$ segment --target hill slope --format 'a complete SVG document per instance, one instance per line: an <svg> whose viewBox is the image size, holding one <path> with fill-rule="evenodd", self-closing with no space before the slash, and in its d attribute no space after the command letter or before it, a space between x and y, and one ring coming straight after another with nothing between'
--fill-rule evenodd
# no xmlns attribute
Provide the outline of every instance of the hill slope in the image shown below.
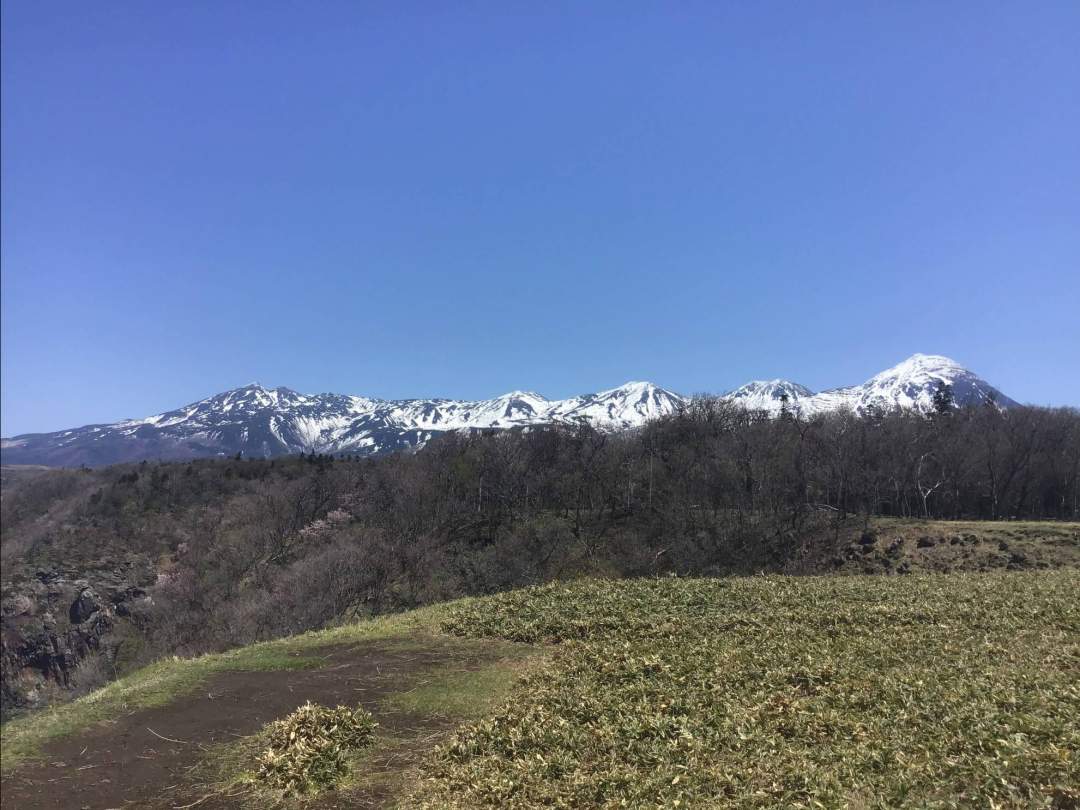
<svg viewBox="0 0 1080 810"><path fill-rule="evenodd" d="M566 644L554 667L528 681L497 716L467 728L442 753L435 779L420 789L426 807L650 806L785 807L1068 806L1080 799L1080 691L1075 678L1075 656L1080 645L1079 573L1065 571L1053 574L901 578L643 580L542 587L464 604L443 625L450 633L524 641L557 640Z"/></svg>
<svg viewBox="0 0 1080 810"><path fill-rule="evenodd" d="M204 727L191 723L193 705L210 703L248 670L311 668L311 676L260 680L267 706L296 705L311 695L322 667L339 672L359 655L383 661L394 649L418 656L474 641L551 646L551 656L526 669L515 685L499 680L500 705L475 701L486 682L427 673L429 689L407 679L387 692L361 680L357 697L384 723L404 709L421 728L435 715L463 724L452 736L425 734L403 755L383 749L353 759L351 780L319 797L320 806L349 806L376 762L396 763L378 774L386 790L364 806L529 808L545 806L878 807L1070 807L1080 800L1080 696L1074 663L1080 647L1080 572L1061 572L903 577L586 580L443 604L418 612L193 660L171 659L50 714L9 723L3 729L5 782L24 795L37 784L54 802L89 771L71 769L73 779L51 781L58 767L98 749L111 730L94 722L113 715L156 752L153 759L178 757L187 767L136 788L144 806L267 806L271 799L252 775L258 736L219 743L201 755L185 744L214 731L215 713L200 712ZM362 642L349 659L310 659L320 648ZM113 769L113 796L132 786L132 774ZM51 766L18 762L43 747ZM168 737L172 722L188 735L170 744L147 733ZM496 660L515 656L502 647Z"/></svg>

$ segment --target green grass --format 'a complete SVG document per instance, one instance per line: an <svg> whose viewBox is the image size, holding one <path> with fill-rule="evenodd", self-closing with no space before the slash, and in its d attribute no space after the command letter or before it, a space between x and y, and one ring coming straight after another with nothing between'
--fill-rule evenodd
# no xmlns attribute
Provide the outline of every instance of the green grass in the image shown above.
<svg viewBox="0 0 1080 810"><path fill-rule="evenodd" d="M524 672L534 670L546 659L532 647L525 647L511 652L509 656L479 669L440 668L409 688L390 696L384 703L395 710L431 717L462 718L481 716L496 708Z"/></svg>
<svg viewBox="0 0 1080 810"><path fill-rule="evenodd" d="M355 623L254 645L226 652L187 659L176 658L164 659L120 679L80 699L9 721L0 730L0 745L3 751L2 770L5 774L28 758L36 756L48 740L87 729L96 723L136 709L163 705L196 689L209 678L220 672L297 669L322 666L323 662L317 653L319 648L354 642L384 639L408 639L412 634L435 627L440 608L436 607L370 621Z"/></svg>
<svg viewBox="0 0 1080 810"><path fill-rule="evenodd" d="M562 643L552 665L526 678L501 711L460 731L430 762L427 775L404 806L453 807L1065 807L1080 802L1080 572L1052 572L883 578L754 578L719 580L644 580L541 587L452 605L442 625L448 633Z"/></svg>

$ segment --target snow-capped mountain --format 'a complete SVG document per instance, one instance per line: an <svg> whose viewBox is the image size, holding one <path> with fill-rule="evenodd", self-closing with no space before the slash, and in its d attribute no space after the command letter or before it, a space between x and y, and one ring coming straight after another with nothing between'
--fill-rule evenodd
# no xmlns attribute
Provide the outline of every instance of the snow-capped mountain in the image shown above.
<svg viewBox="0 0 1080 810"><path fill-rule="evenodd" d="M933 398L940 385L947 385L951 390L955 407L975 405L991 401L1004 408L1018 404L988 383L950 358L936 355L915 354L899 364L876 375L861 385L832 389L815 394L806 387L783 380L750 383L725 395L752 408L779 414L785 394L789 410L806 417L843 408L862 414L872 409L887 411L897 409L929 412L934 409Z"/></svg>
<svg viewBox="0 0 1080 810"><path fill-rule="evenodd" d="M4 464L97 465L145 459L180 459L234 455L263 457L302 452L372 454L421 447L439 433L458 430L515 428L536 425L588 423L605 432L633 429L649 420L676 412L688 399L647 382L631 382L617 388L561 400L549 400L534 392L516 391L492 399L476 401L433 399L386 400L339 394L304 395L287 388L266 388L256 383L212 396L175 410L144 418L41 434L28 434L0 440ZM991 401L1004 408L1017 404L967 369L945 357L917 354L860 385L815 393L804 386L786 380L752 381L723 396L745 407L777 415L786 404L789 412L806 417L844 407L862 415L870 408L932 411L934 394L942 383L950 386L957 407Z"/></svg>
<svg viewBox="0 0 1080 810"><path fill-rule="evenodd" d="M752 381L727 393L725 397L749 409L779 413L786 403L790 411L800 402L813 396L813 392L807 387L783 379L775 379L767 381Z"/></svg>
<svg viewBox="0 0 1080 810"><path fill-rule="evenodd" d="M44 434L29 434L2 441L4 464L98 465L151 458L176 459L242 454L263 457L303 452L371 454L420 447L438 433L455 430L508 428L550 424L574 424L583 420L601 430L614 431L640 426L648 420L671 413L685 400L649 382L632 382L613 389L561 400L549 400L533 392L516 391L493 399L477 401L438 399L384 400L337 394L304 395L286 388L268 389L256 383L228 391L168 412L149 417Z"/></svg>
<svg viewBox="0 0 1080 810"><path fill-rule="evenodd" d="M951 359L943 356L916 354L901 363L876 375L862 385L825 391L814 396L805 404L811 412L832 410L843 405L861 414L872 408L888 411L896 408L916 410L924 413L933 410L933 396L941 384L949 386L956 406L979 404L991 401L1002 407L1011 407L1017 404L998 390Z"/></svg>

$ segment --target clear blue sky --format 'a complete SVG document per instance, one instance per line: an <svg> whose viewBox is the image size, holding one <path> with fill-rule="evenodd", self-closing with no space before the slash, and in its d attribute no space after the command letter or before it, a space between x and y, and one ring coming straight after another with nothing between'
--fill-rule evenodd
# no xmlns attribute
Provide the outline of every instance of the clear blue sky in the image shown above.
<svg viewBox="0 0 1080 810"><path fill-rule="evenodd" d="M379 396L485 397L521 387L560 397L646 378L679 392L723 391L752 378L788 377L816 389L857 382L917 351L950 355L1024 402L1080 404L1080 3L1048 2L788 3L330 3L4 3L2 23L2 433L6 435L151 414L248 382Z"/></svg>

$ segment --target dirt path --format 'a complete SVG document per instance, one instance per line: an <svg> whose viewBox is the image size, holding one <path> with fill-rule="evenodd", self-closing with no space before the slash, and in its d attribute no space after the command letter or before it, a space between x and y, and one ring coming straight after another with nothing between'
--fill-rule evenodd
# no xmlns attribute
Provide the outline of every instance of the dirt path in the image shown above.
<svg viewBox="0 0 1080 810"><path fill-rule="evenodd" d="M330 705L362 705L374 714L382 730L407 738L428 740L430 747L452 724L444 719L410 715L387 708L382 699L406 689L424 674L450 665L472 670L493 659L473 649L468 652L435 641L421 649L382 642L368 642L314 652L327 663L318 669L222 673L203 684L196 693L185 695L165 706L140 710L46 745L42 759L22 766L4 777L1 804L3 810L37 810L41 808L79 808L178 807L200 798L191 784L190 771L206 757L207 747L254 733L270 721L284 715L308 700ZM387 787L354 791L347 796L327 797L319 806L376 807L386 803ZM417 751L389 751L375 767L401 768ZM221 801L206 800L198 808L229 806Z"/></svg>

